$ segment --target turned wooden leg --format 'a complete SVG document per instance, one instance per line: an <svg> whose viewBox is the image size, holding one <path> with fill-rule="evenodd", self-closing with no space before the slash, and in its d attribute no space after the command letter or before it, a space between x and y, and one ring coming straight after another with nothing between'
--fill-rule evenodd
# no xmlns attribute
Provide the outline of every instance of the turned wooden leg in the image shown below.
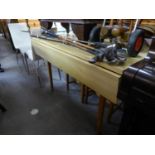
<svg viewBox="0 0 155 155"><path fill-rule="evenodd" d="M51 89L52 92L54 90L53 83L52 69L52 65L49 61L47 64L48 66L48 71L50 83Z"/></svg>
<svg viewBox="0 0 155 155"><path fill-rule="evenodd" d="M102 134L103 119L104 113L105 103L106 99L102 96L100 94L99 98L99 102L97 116L97 134Z"/></svg>
<svg viewBox="0 0 155 155"><path fill-rule="evenodd" d="M69 90L69 74L66 74L66 88L68 92Z"/></svg>

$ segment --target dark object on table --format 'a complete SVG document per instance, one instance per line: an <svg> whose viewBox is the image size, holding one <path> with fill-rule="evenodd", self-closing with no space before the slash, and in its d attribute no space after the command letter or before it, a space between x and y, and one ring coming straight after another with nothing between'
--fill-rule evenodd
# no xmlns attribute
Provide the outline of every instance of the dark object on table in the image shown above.
<svg viewBox="0 0 155 155"><path fill-rule="evenodd" d="M109 45L105 46L107 47L102 47L94 50L95 57L94 57L88 61L91 63L102 62L105 60L108 63L124 63L127 59L127 50L123 48L121 44L117 43Z"/></svg>
<svg viewBox="0 0 155 155"><path fill-rule="evenodd" d="M137 135L145 134L149 135L150 134L155 134L155 81L155 50L154 46L155 42L155 39L153 39L152 44L150 48L148 56L143 60L135 64L127 69L123 74L118 96L124 103L124 113L122 119L122 121L120 127L119 134L139 134Z"/></svg>

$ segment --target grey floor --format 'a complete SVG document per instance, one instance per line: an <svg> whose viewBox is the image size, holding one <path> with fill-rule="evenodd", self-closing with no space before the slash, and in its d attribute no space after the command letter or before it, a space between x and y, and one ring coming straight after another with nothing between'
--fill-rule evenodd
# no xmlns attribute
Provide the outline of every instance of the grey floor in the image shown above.
<svg viewBox="0 0 155 155"><path fill-rule="evenodd" d="M54 66L53 68L54 72L54 92L51 92L50 89L47 71L47 66L41 60L41 65L39 69L39 73L41 80L41 88L38 82L36 76L33 74L28 75L24 68L21 57L18 65L17 65L15 53L12 48L9 42L4 39L5 38L0 37L0 62L5 70L5 73L0 73L0 102L7 108L7 112L3 113L0 110L0 134L3 135L13 134L18 135L28 134L32 135L36 134L43 135L69 135L67 134L74 135L78 134L87 135L91 135L96 134L96 116L98 100L97 96L93 96L89 98L89 102L87 105L80 103L80 90L79 86L75 84L71 85L70 91L68 92L66 91L64 74L65 73L61 72L63 78L60 81L57 70ZM119 110L113 114L112 119L112 123L108 123L107 118L108 113L109 109L109 105L107 104L105 109L104 126L103 134L117 134L118 132L120 120L121 120L122 112ZM30 113L34 109L40 110L37 114L33 115ZM30 64L31 67L31 61Z"/></svg>

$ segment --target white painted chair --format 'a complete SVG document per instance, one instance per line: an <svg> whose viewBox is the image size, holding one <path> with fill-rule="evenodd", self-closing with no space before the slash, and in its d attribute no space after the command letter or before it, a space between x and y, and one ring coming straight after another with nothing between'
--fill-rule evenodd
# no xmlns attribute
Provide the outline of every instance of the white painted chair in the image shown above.
<svg viewBox="0 0 155 155"><path fill-rule="evenodd" d="M26 54L31 61L32 59L32 61L36 59L36 56L32 49L31 41L31 37L30 34L29 29L26 23L9 23L8 26L10 33L11 37L14 47L16 50L20 50L21 54Z"/></svg>
<svg viewBox="0 0 155 155"><path fill-rule="evenodd" d="M22 56L23 63L27 72L30 73L28 62L27 58L28 59L31 60L31 61L35 67L35 70L40 84L40 79L38 74L38 70L36 66L35 65L35 60L38 60L39 62L40 57L38 57L35 53L32 48L31 39L29 28L28 29L27 23L10 23L9 22L8 27L11 37L13 45L16 51L17 64L18 62L18 53L20 52Z"/></svg>

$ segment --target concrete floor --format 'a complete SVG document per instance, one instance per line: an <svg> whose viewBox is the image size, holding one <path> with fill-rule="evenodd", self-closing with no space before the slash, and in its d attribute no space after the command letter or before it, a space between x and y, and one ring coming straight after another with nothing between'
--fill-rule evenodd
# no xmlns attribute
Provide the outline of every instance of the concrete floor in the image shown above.
<svg viewBox="0 0 155 155"><path fill-rule="evenodd" d="M5 70L5 72L0 74L0 102L7 108L7 112L5 113L0 112L0 135L11 135L9 134L17 135L22 135L26 134L31 135L37 134L38 135L74 135L78 134L89 135L96 134L95 128L96 126L96 116L98 99L96 95L89 98L89 102L86 106L80 102L80 90L79 86L75 84L71 85L71 88L69 92L66 91L65 80L63 71L61 73L63 77L60 81L57 70L54 66L54 92L51 92L50 89L47 71L47 67L42 60L41 66L39 70L39 74L41 78L41 82L42 86L40 87L37 80L36 76L34 74L28 75L25 70L21 60L21 58L17 66L15 53L12 48L9 42L4 39L5 38L0 37L0 62ZM104 129L103 134L118 134L119 123L121 119L122 112L119 110L113 114L112 119L112 123L107 123L107 118L109 107L108 103L105 110L104 125ZM35 115L32 115L31 112L34 108L40 111Z"/></svg>

